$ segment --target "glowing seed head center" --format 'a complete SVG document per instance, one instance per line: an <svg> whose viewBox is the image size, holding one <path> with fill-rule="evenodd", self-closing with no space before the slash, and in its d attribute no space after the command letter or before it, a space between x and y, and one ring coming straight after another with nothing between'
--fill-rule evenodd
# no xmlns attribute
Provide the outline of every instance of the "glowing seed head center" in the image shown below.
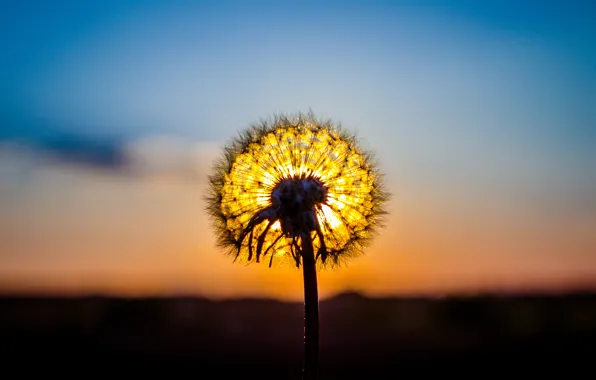
<svg viewBox="0 0 596 380"><path fill-rule="evenodd" d="M308 233L317 229L317 217L315 207L326 202L327 198L327 188L321 181L314 177L310 176L301 176L297 178L289 178L281 180L273 189L271 196L271 206L277 210L283 234L287 237L296 237L303 233Z"/></svg>
<svg viewBox="0 0 596 380"><path fill-rule="evenodd" d="M379 173L369 155L362 151L353 137L336 124L316 120L311 116L299 115L295 117L277 117L271 122L264 121L245 130L224 149L224 157L214 165L214 173L210 178L210 188L208 208L221 246L238 259L247 263L267 257L270 263L289 259L299 266L302 261L302 239L310 236L317 259L323 264L335 265L347 258L358 256L370 241L384 213L382 205L389 196L383 191Z"/></svg>

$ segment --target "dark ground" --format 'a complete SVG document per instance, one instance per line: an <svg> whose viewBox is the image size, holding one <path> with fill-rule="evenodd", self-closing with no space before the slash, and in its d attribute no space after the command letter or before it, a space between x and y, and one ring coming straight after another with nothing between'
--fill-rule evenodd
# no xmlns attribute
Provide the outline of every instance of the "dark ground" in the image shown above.
<svg viewBox="0 0 596 380"><path fill-rule="evenodd" d="M45 377L87 377L100 374L121 375L125 372L136 376L167 374L169 378L185 377L218 379L238 376L244 379L300 379L302 348L302 304L260 300L211 301L199 298L123 299L95 297L81 298L17 297L0 297L0 369L18 370L19 378L29 373L41 373ZM321 302L321 379L399 379L431 376L479 378L537 376L561 374L566 379L591 378L596 368L596 292L555 296L494 296L433 299L414 298L372 299L353 294L346 294Z"/></svg>

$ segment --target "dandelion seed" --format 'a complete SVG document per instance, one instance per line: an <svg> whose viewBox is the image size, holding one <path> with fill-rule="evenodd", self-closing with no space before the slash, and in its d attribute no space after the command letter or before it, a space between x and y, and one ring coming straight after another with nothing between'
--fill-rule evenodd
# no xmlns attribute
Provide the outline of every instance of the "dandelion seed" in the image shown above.
<svg viewBox="0 0 596 380"><path fill-rule="evenodd" d="M319 121L312 114L306 115L300 114L294 117L283 116L275 117L272 122L264 121L245 130L225 148L223 158L215 163L207 197L208 209L220 245L237 260L248 263L260 262L267 256L269 265L287 260L303 269L305 308L305 350L303 378L311 380L318 377L318 340L319 334L318 291L316 271L317 264L321 267L339 265L348 258L359 255L380 225L381 218L385 213L382 207L388 196L381 183L381 177L370 156L359 148L354 137L329 121Z"/></svg>
<svg viewBox="0 0 596 380"><path fill-rule="evenodd" d="M260 262L264 255L271 255L270 262L290 260L298 267L303 260L296 248L301 244L303 234L310 234L319 267L334 266L361 254L375 232L384 213L382 206L387 197L380 182L381 178L370 155L359 149L354 138L340 127L329 122L319 122L311 115L299 115L295 117L280 116L271 121L251 126L225 148L225 156L215 164L214 173L210 178L211 188L208 197L208 210L212 218L219 244L241 262Z"/></svg>

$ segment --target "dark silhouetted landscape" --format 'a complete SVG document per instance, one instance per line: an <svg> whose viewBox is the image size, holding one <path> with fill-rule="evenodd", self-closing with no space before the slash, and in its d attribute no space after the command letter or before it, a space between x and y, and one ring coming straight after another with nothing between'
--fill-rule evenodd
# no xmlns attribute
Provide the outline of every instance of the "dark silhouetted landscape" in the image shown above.
<svg viewBox="0 0 596 380"><path fill-rule="evenodd" d="M137 375L157 373L182 374L196 378L221 378L238 375L246 379L300 379L302 352L303 305L299 302L250 299L214 301L202 298L182 297L177 298L33 297L4 296L0 302L0 352L4 368L13 368L24 374L41 370L44 374L71 377L97 373L120 373L124 371ZM481 377L548 374L557 371L573 378L593 370L596 338L596 293L582 293L560 295L490 296L431 298L368 298L352 292L321 301L321 379L349 379L417 378L431 374Z"/></svg>

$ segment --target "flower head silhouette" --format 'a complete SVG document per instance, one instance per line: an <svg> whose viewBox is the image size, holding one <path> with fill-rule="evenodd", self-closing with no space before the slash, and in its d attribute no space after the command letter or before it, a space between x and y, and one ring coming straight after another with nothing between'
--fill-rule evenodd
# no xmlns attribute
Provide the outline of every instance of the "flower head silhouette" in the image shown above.
<svg viewBox="0 0 596 380"><path fill-rule="evenodd" d="M388 196L381 185L381 177L371 157L357 146L355 138L330 121L320 121L311 115L281 116L251 126L225 147L223 157L214 164L207 200L209 211L220 245L238 261L259 262L264 258L272 265L274 261L289 259L298 267L302 266L304 282L305 329L303 378L311 380L318 378L318 345L319 333L318 292L316 266L336 266L347 258L360 254L377 229L385 212L382 207Z"/></svg>
<svg viewBox="0 0 596 380"><path fill-rule="evenodd" d="M318 121L312 114L299 116L277 116L271 121L263 121L247 129L224 148L224 157L215 163L208 198L208 208L220 245L237 260L248 262L259 262L266 258L270 264L290 258L299 267L302 262L302 242L308 234L312 240L318 262L323 266L332 266L343 263L346 258L359 255L376 231L384 213L382 206L387 197L382 188L381 177L370 154L359 149L354 138L338 125L328 121Z"/></svg>

